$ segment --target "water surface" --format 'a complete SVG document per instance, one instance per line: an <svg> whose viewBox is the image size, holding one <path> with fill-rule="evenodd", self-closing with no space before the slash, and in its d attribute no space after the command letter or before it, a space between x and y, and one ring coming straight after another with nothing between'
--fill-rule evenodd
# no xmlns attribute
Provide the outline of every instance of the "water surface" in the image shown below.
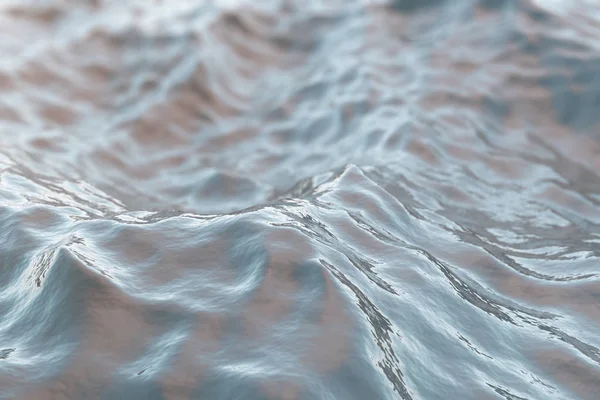
<svg viewBox="0 0 600 400"><path fill-rule="evenodd" d="M600 392L600 32L600 7L591 1L427 0L32 1L14 0L0 5L0 356L0 399L306 400L421 399L597 399Z"/></svg>

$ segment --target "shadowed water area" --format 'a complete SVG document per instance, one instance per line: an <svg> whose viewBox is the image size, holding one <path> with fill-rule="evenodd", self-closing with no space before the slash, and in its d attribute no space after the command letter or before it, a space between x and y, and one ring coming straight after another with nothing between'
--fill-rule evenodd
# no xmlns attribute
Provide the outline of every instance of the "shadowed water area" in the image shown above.
<svg viewBox="0 0 600 400"><path fill-rule="evenodd" d="M0 399L33 400L98 399L207 400L536 399L599 399L600 383L600 6L591 1L523 0L293 0L61 1L5 0L0 7Z"/></svg>

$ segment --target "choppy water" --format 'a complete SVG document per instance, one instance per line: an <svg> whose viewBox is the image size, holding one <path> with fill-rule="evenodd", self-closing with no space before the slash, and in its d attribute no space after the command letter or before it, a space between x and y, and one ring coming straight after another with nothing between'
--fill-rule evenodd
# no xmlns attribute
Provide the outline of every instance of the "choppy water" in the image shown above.
<svg viewBox="0 0 600 400"><path fill-rule="evenodd" d="M283 399L595 399L600 398L600 7L591 1L426 0L112 1L2 1L0 20L0 399Z"/></svg>

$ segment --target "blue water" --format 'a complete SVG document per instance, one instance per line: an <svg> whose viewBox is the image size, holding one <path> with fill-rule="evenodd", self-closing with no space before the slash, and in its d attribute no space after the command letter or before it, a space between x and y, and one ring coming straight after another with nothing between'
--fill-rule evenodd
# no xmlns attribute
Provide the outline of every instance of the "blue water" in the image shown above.
<svg viewBox="0 0 600 400"><path fill-rule="evenodd" d="M600 4L583 0L406 0L52 1L14 0L0 4L0 258L0 399L37 400L92 399L220 400L509 399L599 399L600 390Z"/></svg>

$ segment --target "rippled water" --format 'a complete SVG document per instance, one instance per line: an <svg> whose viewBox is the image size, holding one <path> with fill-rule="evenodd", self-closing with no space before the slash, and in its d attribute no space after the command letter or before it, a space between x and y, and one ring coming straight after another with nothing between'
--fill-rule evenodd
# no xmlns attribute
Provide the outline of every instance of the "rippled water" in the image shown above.
<svg viewBox="0 0 600 400"><path fill-rule="evenodd" d="M13 0L0 5L0 311L0 399L298 399L598 399L600 395L600 6L591 1L428 0L42 1Z"/></svg>

